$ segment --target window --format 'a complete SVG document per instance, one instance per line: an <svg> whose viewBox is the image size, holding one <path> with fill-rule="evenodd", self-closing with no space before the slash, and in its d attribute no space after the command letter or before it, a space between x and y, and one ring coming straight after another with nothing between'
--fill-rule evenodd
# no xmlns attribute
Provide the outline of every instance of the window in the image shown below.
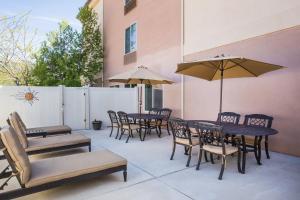
<svg viewBox="0 0 300 200"><path fill-rule="evenodd" d="M137 85L138 84L125 84L125 88L135 88Z"/></svg>
<svg viewBox="0 0 300 200"><path fill-rule="evenodd" d="M150 85L146 85L145 88L145 109L146 111L151 109L152 108L162 108L163 106L163 91L162 89L154 88Z"/></svg>
<svg viewBox="0 0 300 200"><path fill-rule="evenodd" d="M136 7L137 3L136 0L124 0L124 15L125 15L129 12Z"/></svg>
<svg viewBox="0 0 300 200"><path fill-rule="evenodd" d="M131 0L125 0L125 4L126 6L129 2L130 3Z"/></svg>
<svg viewBox="0 0 300 200"><path fill-rule="evenodd" d="M136 40L137 42L136 33L136 23L133 24L129 27L126 29L125 34L125 54L131 53L135 51L136 51L137 47L137 43Z"/></svg>

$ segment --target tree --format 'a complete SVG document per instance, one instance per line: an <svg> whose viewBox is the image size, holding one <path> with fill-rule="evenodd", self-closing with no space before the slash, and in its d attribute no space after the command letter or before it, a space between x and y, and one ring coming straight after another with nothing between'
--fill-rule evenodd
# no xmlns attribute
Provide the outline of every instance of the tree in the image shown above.
<svg viewBox="0 0 300 200"><path fill-rule="evenodd" d="M33 75L32 82L34 85L47 86L55 86L59 85L72 86L81 86L81 78L85 71L83 63L82 44L82 36L68 24L65 22L59 23L59 31L55 31L48 34L47 40L43 42L39 52L35 55L36 61L35 67L32 74Z"/></svg>
<svg viewBox="0 0 300 200"><path fill-rule="evenodd" d="M8 17L4 17L0 18L0 74L1 78L8 79L4 82L8 84L11 80L15 85L27 85L29 84L31 72L34 66L33 61L33 43L35 36L35 31L33 34L28 31L29 29L26 24L29 12L25 14Z"/></svg>
<svg viewBox="0 0 300 200"><path fill-rule="evenodd" d="M77 17L82 23L82 55L84 66L83 72L85 79L85 83L91 85L95 84L95 74L100 73L103 68L103 56L102 35L100 29L99 23L97 21L97 15L92 9L87 6L83 6L85 7L80 8Z"/></svg>

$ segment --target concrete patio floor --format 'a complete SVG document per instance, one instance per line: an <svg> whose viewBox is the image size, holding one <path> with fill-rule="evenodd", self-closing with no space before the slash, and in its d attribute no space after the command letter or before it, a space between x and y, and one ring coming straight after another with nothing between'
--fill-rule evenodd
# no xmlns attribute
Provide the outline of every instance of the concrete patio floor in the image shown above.
<svg viewBox="0 0 300 200"><path fill-rule="evenodd" d="M141 142L137 136L125 144L125 137L120 140L116 140L108 137L109 133L109 129L98 131L79 131L92 138L92 151L105 148L110 150L124 157L128 160L128 181L124 184L123 179L122 172L110 175L97 179L64 186L24 197L18 199L70 199L95 200L99 199L108 200L122 200L126 199L135 200L143 199L144 200L153 199L160 200L178 200L201 199L209 200L220 199L242 200L253 199L280 199L298 200L300 196L300 158L277 153L271 152L271 159L267 160L263 151L262 161L263 165L260 166L256 164L254 156L249 152L247 159L246 174L239 174L236 165L236 156L229 158L222 182L217 179L220 168L220 164L218 160L213 166L211 163L202 163L199 171L195 170L198 148L194 149L190 167L185 167L187 158L183 152L183 148L178 146L175 155L174 160L170 160L172 140L172 136L168 136L165 131L162 138L158 138L155 133L147 137L145 141ZM65 155L72 153L79 153L88 149L77 149L79 150L61 152L36 156L32 156L31 159L39 159L47 157ZM18 185L15 179L6 189L14 188ZM1 168L5 165L5 161L1 161Z"/></svg>

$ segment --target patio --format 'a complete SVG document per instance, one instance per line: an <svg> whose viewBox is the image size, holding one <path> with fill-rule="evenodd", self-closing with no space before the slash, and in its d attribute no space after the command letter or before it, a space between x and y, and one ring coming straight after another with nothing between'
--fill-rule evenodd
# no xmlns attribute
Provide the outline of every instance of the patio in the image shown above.
<svg viewBox="0 0 300 200"><path fill-rule="evenodd" d="M300 175L300 158L277 153L271 152L271 159L267 160L263 151L262 166L257 165L253 153L249 153L247 159L247 169L246 174L239 174L236 168L236 159L228 160L222 182L217 179L220 168L219 160L214 166L210 163L202 163L198 172L195 169L198 148L194 149L190 167L185 167L186 157L182 148L177 148L175 155L174 160L170 160L172 141L172 136L170 136L164 131L160 139L153 133L142 143L137 136L133 138L126 144L123 137L121 141L109 137L110 129L98 131L94 131L88 130L80 131L92 139L92 151L105 148L110 150L124 157L128 160L128 181L124 184L121 172L88 181L56 188L24 197L19 199L108 199L112 200L119 199L205 199L266 199L297 199L300 195L299 187ZM36 156L32 156L31 159L49 157L59 155L65 155L73 153L75 151L65 151L62 152ZM14 184L9 184L8 189L18 186L16 179L13 180ZM6 161L2 161L0 165L2 168ZM81 151L87 151L85 147Z"/></svg>

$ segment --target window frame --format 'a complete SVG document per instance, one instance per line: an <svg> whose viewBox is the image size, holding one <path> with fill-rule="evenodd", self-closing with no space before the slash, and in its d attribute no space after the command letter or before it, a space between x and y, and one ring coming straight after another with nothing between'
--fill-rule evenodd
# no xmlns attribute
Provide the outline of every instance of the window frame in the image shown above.
<svg viewBox="0 0 300 200"><path fill-rule="evenodd" d="M134 22L132 23L128 26L125 28L124 37L125 35L124 40L124 55L126 55L137 51L138 47L138 30L137 32L138 27L137 22ZM136 29L135 36L136 37L135 40L136 38L135 45L136 43L135 48L133 51L130 51L126 53L126 30L129 28L131 34L131 27L135 24ZM130 40L131 42L131 37Z"/></svg>

